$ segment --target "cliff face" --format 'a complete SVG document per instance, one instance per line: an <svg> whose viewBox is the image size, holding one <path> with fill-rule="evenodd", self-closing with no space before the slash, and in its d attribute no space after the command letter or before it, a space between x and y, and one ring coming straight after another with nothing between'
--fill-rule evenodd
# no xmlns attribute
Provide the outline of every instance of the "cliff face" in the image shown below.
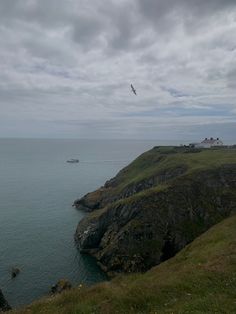
<svg viewBox="0 0 236 314"><path fill-rule="evenodd" d="M0 291L0 312L4 312L10 310L11 308L7 301L6 300L1 290Z"/></svg>
<svg viewBox="0 0 236 314"><path fill-rule="evenodd" d="M200 234L219 221L235 212L236 212L236 150L207 150L192 152L186 149L166 148L156 148L142 155L130 165L124 169L114 178L106 183L103 187L75 202L76 207L92 212L83 219L78 226L75 235L80 251L92 254L96 257L103 269L109 272L129 272L144 271L171 257Z"/></svg>

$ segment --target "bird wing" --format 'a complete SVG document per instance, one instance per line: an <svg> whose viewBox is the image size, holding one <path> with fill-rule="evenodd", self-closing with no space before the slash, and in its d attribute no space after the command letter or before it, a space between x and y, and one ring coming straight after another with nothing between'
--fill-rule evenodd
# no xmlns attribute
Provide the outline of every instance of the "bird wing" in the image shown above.
<svg viewBox="0 0 236 314"><path fill-rule="evenodd" d="M136 92L136 91L131 83L131 87L134 94L137 95Z"/></svg>

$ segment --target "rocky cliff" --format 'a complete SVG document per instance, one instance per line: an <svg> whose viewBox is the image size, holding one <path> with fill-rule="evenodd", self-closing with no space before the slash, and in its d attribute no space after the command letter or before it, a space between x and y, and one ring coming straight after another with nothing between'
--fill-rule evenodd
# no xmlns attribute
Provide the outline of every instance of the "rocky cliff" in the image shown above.
<svg viewBox="0 0 236 314"><path fill-rule="evenodd" d="M75 236L76 240L81 251L94 255L104 270L115 273L120 272L131 272L144 271L171 257L200 234L216 223L236 212L236 149L191 150L187 148L156 147L142 155L127 167L120 171L116 177L105 183L105 185L96 191L88 194L74 203L76 207L90 212L78 225Z"/></svg>
<svg viewBox="0 0 236 314"><path fill-rule="evenodd" d="M11 308L7 301L6 300L1 290L0 291L0 312L4 312L10 310Z"/></svg>

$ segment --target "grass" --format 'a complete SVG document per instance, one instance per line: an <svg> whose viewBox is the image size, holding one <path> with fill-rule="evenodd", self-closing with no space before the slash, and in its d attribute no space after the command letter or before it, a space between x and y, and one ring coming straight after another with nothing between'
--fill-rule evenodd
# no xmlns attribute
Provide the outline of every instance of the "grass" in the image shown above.
<svg viewBox="0 0 236 314"><path fill-rule="evenodd" d="M222 165L236 163L236 149L228 148L214 149L190 150L189 148L173 147L158 147L150 150L141 155L121 171L119 173L116 177L116 184L112 191L109 188L109 193L115 194L119 193L128 186L162 173L180 167L186 167L186 174L194 173L196 171L200 170L216 168Z"/></svg>
<svg viewBox="0 0 236 314"><path fill-rule="evenodd" d="M222 148L195 150L190 150L189 148L173 147L163 147L152 148L151 150L141 155L117 175L115 179L116 183L115 187L107 189L103 189L103 193L111 195L118 195L129 186L137 183L164 172L170 171L179 167L185 167L186 171L177 178L181 185L181 181L178 179L185 178L188 180L195 177L200 171L215 169L217 171L222 165L236 164L236 149L228 148ZM144 198L150 198L154 195L169 188L176 179L174 176L173 178L147 189L143 190L123 199L122 198L110 203L113 205L122 205L134 203L134 202ZM97 217L106 212L108 206L92 213L91 216ZM89 198L95 200L98 195L98 189L90 194Z"/></svg>
<svg viewBox="0 0 236 314"><path fill-rule="evenodd" d="M99 284L90 288L85 287L72 289L72 290L55 297L50 297L35 303L24 309L14 311L15 314L36 314L40 313L47 314L56 314L105 313L127 313L136 314L140 313L160 314L164 313L175 314L194 313L198 314L203 313L220 313L218 314L236 313L236 216L233 216L216 225L199 237L186 247L173 258L143 274L129 275L118 277L111 281Z"/></svg>
<svg viewBox="0 0 236 314"><path fill-rule="evenodd" d="M204 149L197 153L185 153L189 151L185 149L181 150L176 149L172 147L162 147L158 149L153 149L143 154L127 167L127 171L122 174L122 185L127 185L128 183L135 182L167 169L171 169L181 165L187 166L188 172L192 172L196 170L208 168L219 167L220 165L234 163L236 162L236 149ZM167 153L168 151L173 153Z"/></svg>
<svg viewBox="0 0 236 314"><path fill-rule="evenodd" d="M160 146L162 147L156 147L144 153L137 158L130 164L119 172L116 177L112 179L113 184L107 188L101 188L85 196L88 208L101 201L103 209L94 214L95 217L107 210L106 209L106 205L113 203L130 203L138 199L155 194L156 193L164 190L170 186L177 177L194 177L197 172L207 170L218 169L220 166L230 164L236 164L236 149L232 148L222 148L200 149L199 150L182 147ZM132 194L132 192L129 197L122 198L129 188L136 185L137 186L150 179L163 175L164 179L162 182L154 183L152 187L145 187L145 183L143 190ZM178 168L184 169L181 174L170 176L165 179L165 174L172 174Z"/></svg>

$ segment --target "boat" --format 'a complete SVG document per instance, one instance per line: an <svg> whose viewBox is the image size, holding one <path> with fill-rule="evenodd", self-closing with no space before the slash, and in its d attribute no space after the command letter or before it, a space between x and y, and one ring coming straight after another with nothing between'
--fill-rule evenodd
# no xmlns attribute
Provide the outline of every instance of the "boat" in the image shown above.
<svg viewBox="0 0 236 314"><path fill-rule="evenodd" d="M66 161L68 162L66 163L79 163L79 159L70 159Z"/></svg>

